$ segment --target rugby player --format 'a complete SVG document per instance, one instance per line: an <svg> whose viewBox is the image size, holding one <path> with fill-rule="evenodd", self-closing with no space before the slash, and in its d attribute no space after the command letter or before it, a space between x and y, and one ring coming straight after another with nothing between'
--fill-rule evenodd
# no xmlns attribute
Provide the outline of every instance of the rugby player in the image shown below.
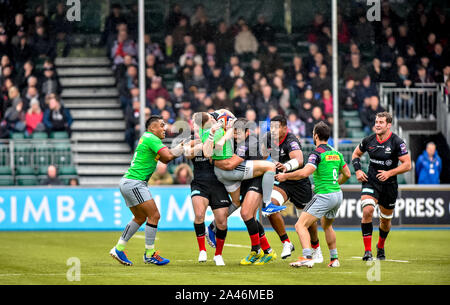
<svg viewBox="0 0 450 305"><path fill-rule="evenodd" d="M264 229L261 223L256 220L256 214L258 209L262 202L263 195L263 177L259 177L243 180L240 189L240 196L243 200L241 207L241 216L248 230L251 242L251 253L240 261L240 265L264 265L277 258L275 251L271 247L265 235ZM236 152L239 158L237 158L216 161L216 166L221 167L223 165L235 167L241 163L240 158L244 160L260 160L265 159L261 153L259 144L255 135L250 133L249 124L245 118L239 118L235 123L234 133Z"/></svg>
<svg viewBox="0 0 450 305"><path fill-rule="evenodd" d="M288 131L286 118L279 115L271 118L270 129L270 133L267 133L267 137L262 144L267 146L268 152L274 161L276 161L277 172L289 172L303 167L304 163L304 159L301 144L295 135ZM307 176L306 178L297 180L289 180L282 182L276 181L271 195L272 201L275 205L282 205L289 200L294 204L298 215L300 215L306 204L312 200L312 192L310 180ZM285 229L285 225L281 214L273 214L268 217L273 228L278 234L283 245L283 250L281 254L282 259L289 257L294 250L294 246L290 241ZM314 222L309 228L313 250L313 258L316 263L323 263L323 258L319 243L317 231L317 222Z"/></svg>
<svg viewBox="0 0 450 305"><path fill-rule="evenodd" d="M336 245L336 235L332 226L333 221L342 202L343 196L340 185L344 183L350 178L351 174L349 169L343 158L342 154L327 144L331 131L329 127L323 122L319 122L314 126L313 135L314 144L316 148L309 156L307 164L301 169L292 172L276 174L276 179L281 182L289 180L295 180L304 179L313 174L315 188L314 189L315 194L312 199L306 206L300 216L295 226L303 249L303 256L295 262L289 264L294 267L300 267L305 266L310 268L314 265L314 261L312 257L311 240L308 228L320 219L323 228L330 253L330 260L329 267L340 267Z"/></svg>
<svg viewBox="0 0 450 305"><path fill-rule="evenodd" d="M199 249L199 253L198 262L206 262L207 258L207 254L205 244L205 228L204 219L207 207L210 206L213 212L217 229L215 236L216 246L214 261L216 265L221 266L225 265L222 255L223 248L227 232L227 225L228 209L231 204L229 196L223 184L218 181L214 171L214 167L210 162L210 160L203 155L202 144L199 133L201 122L194 121L194 134L195 140L191 141L191 147L185 150L185 155L188 159L192 159L194 170L194 178L191 184L191 197L195 216L194 223L194 227L197 238Z"/></svg>
<svg viewBox="0 0 450 305"><path fill-rule="evenodd" d="M158 251L155 250L154 243L157 231L157 227L160 217L158 209L148 187L148 181L155 170L158 160L166 164L181 155L184 150L183 143L181 143L171 150L160 141L165 138L165 124L162 118L156 115L152 115L145 123L146 130L140 139L129 168L120 181L120 191L125 200L127 206L131 211L134 217L127 225L116 246L111 249L110 255L122 264L130 266L134 264L127 257L124 251L127 243L145 221L145 250L143 258L144 262L149 264L164 265L170 262L169 260L160 256Z"/></svg>
<svg viewBox="0 0 450 305"><path fill-rule="evenodd" d="M392 125L392 115L387 112L381 112L376 115L375 122L375 134L369 136L363 139L355 149L352 156L352 162L358 181L362 183L361 202L363 213L361 224L365 252L362 260L368 261L373 259L371 248L373 227L372 218L376 204L379 208L380 223L379 228L379 237L377 245L377 259L381 260L385 260L385 253L384 244L391 227L391 221L393 214L398 193L397 175L405 173L411 169L411 159L406 145L404 141L390 130ZM363 171L361 166L360 159L366 151L369 155L370 159L368 174ZM402 163L398 166L399 161Z"/></svg>
<svg viewBox="0 0 450 305"><path fill-rule="evenodd" d="M233 134L232 126L235 120L232 120L225 134L224 128L218 128L216 123L210 128L208 133L202 131L203 127L200 131L203 135L202 139L204 156L212 158L213 162L221 161L221 167L214 166L214 170L218 180L224 184L235 206L239 206L240 189L241 181L260 176L262 176L263 192L263 211L270 213L277 213L287 208L283 206L277 206L271 203L271 191L274 183L275 165L271 162L264 160L246 160L233 153L233 140L228 138L230 134ZM199 113L206 118L207 113ZM214 119L211 115L209 121ZM202 125L204 121L202 118Z"/></svg>

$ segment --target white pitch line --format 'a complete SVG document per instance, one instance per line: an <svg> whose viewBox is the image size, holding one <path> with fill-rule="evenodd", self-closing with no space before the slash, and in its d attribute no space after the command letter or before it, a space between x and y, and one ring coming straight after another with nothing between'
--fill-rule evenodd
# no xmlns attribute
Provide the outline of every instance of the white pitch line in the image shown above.
<svg viewBox="0 0 450 305"><path fill-rule="evenodd" d="M401 260L397 260L387 259L384 261L394 262L405 263L409 263L409 261ZM354 256L350 258L355 259L360 259L361 261L362 257L358 257Z"/></svg>
<svg viewBox="0 0 450 305"><path fill-rule="evenodd" d="M224 246L232 247L243 248L249 248L249 246L236 244L224 244Z"/></svg>

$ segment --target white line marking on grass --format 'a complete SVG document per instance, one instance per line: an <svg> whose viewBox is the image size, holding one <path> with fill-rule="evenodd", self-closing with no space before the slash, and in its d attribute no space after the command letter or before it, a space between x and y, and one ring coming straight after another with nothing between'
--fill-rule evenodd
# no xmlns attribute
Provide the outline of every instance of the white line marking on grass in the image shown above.
<svg viewBox="0 0 450 305"><path fill-rule="evenodd" d="M384 261L394 262L405 263L409 263L409 261L403 260L397 260L387 259ZM362 257L353 256L351 260L355 260L357 259L362 260Z"/></svg>
<svg viewBox="0 0 450 305"><path fill-rule="evenodd" d="M141 239L145 239L145 235L134 235L134 237ZM159 240L158 236L157 238L156 236L155 240Z"/></svg>
<svg viewBox="0 0 450 305"><path fill-rule="evenodd" d="M250 248L249 246L236 244L224 244L224 246L232 247L245 248Z"/></svg>

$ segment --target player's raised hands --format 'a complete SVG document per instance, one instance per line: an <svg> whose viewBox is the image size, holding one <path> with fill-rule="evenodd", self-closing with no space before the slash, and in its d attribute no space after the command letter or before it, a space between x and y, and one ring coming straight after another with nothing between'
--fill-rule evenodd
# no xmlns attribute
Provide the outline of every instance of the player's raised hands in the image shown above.
<svg viewBox="0 0 450 305"><path fill-rule="evenodd" d="M355 172L357 180L360 182L366 182L368 181L368 177L364 171L360 170L359 170Z"/></svg>
<svg viewBox="0 0 450 305"><path fill-rule="evenodd" d="M377 171L379 172L376 177L381 181L385 181L391 177L391 175L389 171L379 170Z"/></svg>

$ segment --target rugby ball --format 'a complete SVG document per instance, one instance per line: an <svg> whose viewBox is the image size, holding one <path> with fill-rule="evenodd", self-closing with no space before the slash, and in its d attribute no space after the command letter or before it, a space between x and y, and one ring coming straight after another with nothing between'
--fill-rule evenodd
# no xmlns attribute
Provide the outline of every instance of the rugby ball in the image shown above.
<svg viewBox="0 0 450 305"><path fill-rule="evenodd" d="M217 119L217 122L221 123L222 126L225 131L227 126L227 125L230 119L231 121L232 117L225 113L224 113L220 115L219 115Z"/></svg>

